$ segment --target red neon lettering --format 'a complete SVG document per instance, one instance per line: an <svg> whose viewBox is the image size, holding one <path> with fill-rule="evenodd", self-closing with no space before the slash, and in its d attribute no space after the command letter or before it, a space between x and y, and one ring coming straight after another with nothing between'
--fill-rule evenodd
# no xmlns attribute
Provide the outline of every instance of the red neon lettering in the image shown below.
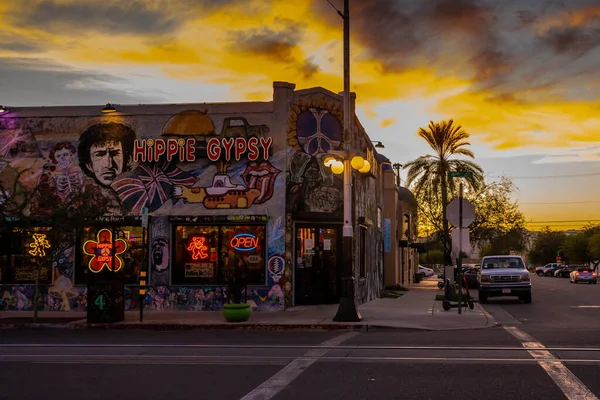
<svg viewBox="0 0 600 400"><path fill-rule="evenodd" d="M154 161L158 161L161 156L166 153L166 146L164 140L160 139L155 140L154 153Z"/></svg>
<svg viewBox="0 0 600 400"><path fill-rule="evenodd" d="M230 246L234 248L241 249L249 249L256 248L258 245L258 238L256 237L242 236L240 237L235 237L230 240Z"/></svg>
<svg viewBox="0 0 600 400"><path fill-rule="evenodd" d="M185 147L186 151L185 157L185 161L190 162L196 161L195 160L195 139L188 139L187 138Z"/></svg>
<svg viewBox="0 0 600 400"><path fill-rule="evenodd" d="M263 149L263 156L264 160L268 160L269 154L269 150L272 144L272 138L270 137L268 138L260 138L260 143Z"/></svg>
<svg viewBox="0 0 600 400"><path fill-rule="evenodd" d="M207 153L209 160L214 162L216 161L220 158L221 154L221 148L220 146L219 139L215 138L212 138L208 140L207 147Z"/></svg>
<svg viewBox="0 0 600 400"><path fill-rule="evenodd" d="M140 161L145 162L146 160L146 156L145 151L146 145L145 141L137 140L135 140L134 145L133 158L134 162L136 162Z"/></svg>
<svg viewBox="0 0 600 400"><path fill-rule="evenodd" d="M253 161L257 160L259 155L258 146L258 138L256 137L252 137L248 139L247 147L248 149L248 157L249 161Z"/></svg>
<svg viewBox="0 0 600 400"><path fill-rule="evenodd" d="M235 139L235 158L238 162L241 158L241 155L245 153L247 150L247 143L245 139L246 138L244 138L239 137Z"/></svg>
<svg viewBox="0 0 600 400"><path fill-rule="evenodd" d="M167 153L166 151L167 157L167 161L169 162L172 160L173 156L177 154L179 147L176 139L168 139L167 142Z"/></svg>
<svg viewBox="0 0 600 400"><path fill-rule="evenodd" d="M229 161L231 158L231 150L233 146L234 142L234 138L226 138L222 140L222 144L225 151L225 157L226 161Z"/></svg>
<svg viewBox="0 0 600 400"><path fill-rule="evenodd" d="M205 243L206 243L206 238L201 236L196 236L191 239L186 249L187 250L192 252L191 256L193 260L203 260L208 258L208 248Z"/></svg>
<svg viewBox="0 0 600 400"><path fill-rule="evenodd" d="M117 272L123 267L124 263L120 256L122 254L127 250L127 242L123 239L115 239L113 247L113 239L112 232L107 229L101 229L97 234L97 240L89 240L84 243L83 248L85 254L91 257L88 266L91 272L96 273L101 272L105 267L110 271Z"/></svg>

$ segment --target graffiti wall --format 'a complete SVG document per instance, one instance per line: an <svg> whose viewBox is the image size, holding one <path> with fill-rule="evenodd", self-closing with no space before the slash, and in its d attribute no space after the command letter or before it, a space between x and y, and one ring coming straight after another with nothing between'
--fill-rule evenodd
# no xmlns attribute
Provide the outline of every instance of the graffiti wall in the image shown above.
<svg viewBox="0 0 600 400"><path fill-rule="evenodd" d="M231 216L264 215L266 226L266 258L252 261L264 266L265 284L250 287L248 296L257 309L282 309L286 283L285 264L285 174L287 150L284 121L274 121L271 104L254 104L250 114L244 115L244 104L230 103L212 112L209 105L203 104L206 109L187 109L182 106L136 106L120 115L101 115L100 110L91 114L88 107L81 107L81 116L62 117L60 109L25 108L0 117L0 181L8 188L18 175L18 185L28 190L41 186L62 199L68 199L72 192L82 191L92 194L92 198L106 200L127 215L139 216L146 208L150 215L147 255L151 286L144 300L150 309L205 310L221 309L225 296L223 285L173 285L173 228L168 216ZM43 295L38 308L46 310L86 310L86 288L75 278L83 260L74 247L53 255L51 278L41 287ZM19 281L13 272L0 275L0 310L32 310L33 285L28 281ZM126 288L126 308L133 309L139 307L138 293ZM31 214L52 212L42 198L30 206ZM7 255L2 271L13 271L15 255Z"/></svg>
<svg viewBox="0 0 600 400"><path fill-rule="evenodd" d="M325 159L342 148L344 139L351 151L361 154L371 163L372 172L368 174L354 173L353 197L354 227L354 262L357 281L357 297L362 303L378 296L382 288L383 256L381 228L377 226L377 209L382 207L380 164L375 160L373 147L366 133L355 116L354 128L347 139L343 137L343 112L342 99L334 93L308 90L294 97L288 114L287 137L289 157L286 180L287 194L286 210L287 218L286 252L285 256L286 268L285 275L299 277L307 275L308 259L311 263L318 262L321 267L320 273L330 274L328 285L334 279L330 276L335 274L327 264L342 255L325 253L328 260L313 256L321 250L333 249L336 238L323 239L309 238L310 247L298 252L299 245L305 248L307 241L296 237L294 231L295 221L306 225L322 223L340 230L343 219L343 175L335 175L325 164ZM364 226L368 225L364 246L366 253L366 273L361 278L359 269L360 247L357 236L359 220ZM292 296L286 292L286 305L292 304ZM319 286L320 282L311 277L310 284ZM297 290L303 283L298 281L294 284ZM323 289L329 294L337 289Z"/></svg>

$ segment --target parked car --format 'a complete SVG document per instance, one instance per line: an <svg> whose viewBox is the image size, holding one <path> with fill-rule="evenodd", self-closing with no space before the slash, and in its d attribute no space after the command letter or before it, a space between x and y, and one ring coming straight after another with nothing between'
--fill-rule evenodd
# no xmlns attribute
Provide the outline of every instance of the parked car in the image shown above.
<svg viewBox="0 0 600 400"><path fill-rule="evenodd" d="M543 276L553 277L555 276L554 273L558 270L564 268L565 266L561 264L555 264L545 269L543 273Z"/></svg>
<svg viewBox="0 0 600 400"><path fill-rule="evenodd" d="M433 269L421 266L422 265L419 265L418 270L418 272L423 274L423 276L428 277L430 277L434 275L435 273Z"/></svg>
<svg viewBox="0 0 600 400"><path fill-rule="evenodd" d="M574 266L565 266L554 271L554 276L557 277L568 278L570 277L570 273L576 269L583 266L576 265Z"/></svg>
<svg viewBox="0 0 600 400"><path fill-rule="evenodd" d="M540 276L544 276L546 271L551 268L556 267L564 267L564 265L560 263L548 263L548 264L536 268L535 270L536 274Z"/></svg>
<svg viewBox="0 0 600 400"><path fill-rule="evenodd" d="M478 281L479 285L479 302L486 303L490 297L509 296L515 296L526 303L532 303L531 282L529 272L526 268L523 259L519 256L501 255L495 256L487 256L482 259L481 268Z"/></svg>
<svg viewBox="0 0 600 400"><path fill-rule="evenodd" d="M597 274L587 267L580 267L571 272L570 277L570 283L574 283L585 282L595 284L597 284Z"/></svg>
<svg viewBox="0 0 600 400"><path fill-rule="evenodd" d="M468 267L463 269L463 273L470 289L474 289L479 287L478 281L478 277L480 270L481 269L477 266L478 267Z"/></svg>

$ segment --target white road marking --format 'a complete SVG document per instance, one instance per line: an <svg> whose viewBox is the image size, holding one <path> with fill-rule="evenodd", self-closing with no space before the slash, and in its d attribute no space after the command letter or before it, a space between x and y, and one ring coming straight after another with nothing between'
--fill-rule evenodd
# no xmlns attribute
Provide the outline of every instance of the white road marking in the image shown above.
<svg viewBox="0 0 600 400"><path fill-rule="evenodd" d="M520 341L524 347L533 350L528 350L529 353L545 371L569 400L599 400L563 363L547 350L545 346L528 334L513 326L505 326L504 329L510 333ZM553 361L545 361L549 359Z"/></svg>
<svg viewBox="0 0 600 400"><path fill-rule="evenodd" d="M272 398L287 386L305 370L318 360L318 358L324 356L330 349L320 349L316 348L307 352L304 356L313 358L297 358L285 367L252 391L239 400L268 400ZM347 332L324 342L320 345L327 346L336 346L353 337L359 334L359 332Z"/></svg>

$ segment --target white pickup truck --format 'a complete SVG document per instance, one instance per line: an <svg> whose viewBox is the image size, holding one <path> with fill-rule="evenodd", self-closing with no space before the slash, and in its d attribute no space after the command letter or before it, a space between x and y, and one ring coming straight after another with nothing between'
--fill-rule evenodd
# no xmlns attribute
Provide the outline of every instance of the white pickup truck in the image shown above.
<svg viewBox="0 0 600 400"><path fill-rule="evenodd" d="M506 255L497 255L492 256L487 256L482 259L481 266L478 278L479 288L479 302L486 303L489 297L511 296L515 296L526 303L532 303L531 282L529 272L526 268L524 261L520 256Z"/></svg>

